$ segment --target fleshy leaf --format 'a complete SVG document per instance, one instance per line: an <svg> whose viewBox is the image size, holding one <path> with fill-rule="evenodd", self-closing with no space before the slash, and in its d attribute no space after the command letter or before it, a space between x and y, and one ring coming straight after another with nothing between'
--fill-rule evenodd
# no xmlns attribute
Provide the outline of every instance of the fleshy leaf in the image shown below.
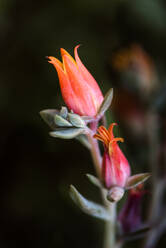
<svg viewBox="0 0 166 248"><path fill-rule="evenodd" d="M55 115L54 120L56 125L62 127L70 127L73 125L65 119L59 115Z"/></svg>
<svg viewBox="0 0 166 248"><path fill-rule="evenodd" d="M104 114L110 106L113 98L113 88L111 88L106 94L102 103L98 111L97 116L103 116Z"/></svg>
<svg viewBox="0 0 166 248"><path fill-rule="evenodd" d="M59 111L55 109L45 109L47 110L43 110L39 112L40 114L40 115L45 122L53 129L57 128L56 127L56 125L54 119L54 118L56 114L59 114Z"/></svg>
<svg viewBox="0 0 166 248"><path fill-rule="evenodd" d="M90 201L83 197L72 184L70 187L70 195L72 199L81 210L85 213L92 216L100 219L109 221L110 219L109 213L107 211L104 207L96 203Z"/></svg>
<svg viewBox="0 0 166 248"><path fill-rule="evenodd" d="M97 178L94 176L90 174L86 174L87 177L91 183L100 188L102 187L102 185L98 178Z"/></svg>
<svg viewBox="0 0 166 248"><path fill-rule="evenodd" d="M79 141L80 141L80 143L84 145L86 148L91 149L91 145L88 140L86 136L83 134L80 135L75 138Z"/></svg>
<svg viewBox="0 0 166 248"><path fill-rule="evenodd" d="M96 120L96 118L88 116L81 116L82 119L87 123L88 123L92 122Z"/></svg>
<svg viewBox="0 0 166 248"><path fill-rule="evenodd" d="M68 114L68 111L66 107L62 106L61 110L60 111L60 116L66 119Z"/></svg>
<svg viewBox="0 0 166 248"><path fill-rule="evenodd" d="M85 127L85 123L83 119L78 115L77 114L69 113L68 116L69 120L72 124L73 126L77 127L81 127L81 128Z"/></svg>
<svg viewBox="0 0 166 248"><path fill-rule="evenodd" d="M83 133L84 131L84 129L80 128L58 128L60 129L56 129L55 131L50 132L50 136L58 138L66 139L70 139L74 138L79 135Z"/></svg>
<svg viewBox="0 0 166 248"><path fill-rule="evenodd" d="M151 175L150 173L140 173L142 174L137 174L130 177L129 177L125 186L125 190L126 188L127 190L133 188L146 181Z"/></svg>
<svg viewBox="0 0 166 248"><path fill-rule="evenodd" d="M127 233L123 234L121 237L120 236L121 240L127 241L130 241L144 237L151 229L151 227L145 224L144 224L140 227L142 228L137 229L136 231L132 232L125 234Z"/></svg>

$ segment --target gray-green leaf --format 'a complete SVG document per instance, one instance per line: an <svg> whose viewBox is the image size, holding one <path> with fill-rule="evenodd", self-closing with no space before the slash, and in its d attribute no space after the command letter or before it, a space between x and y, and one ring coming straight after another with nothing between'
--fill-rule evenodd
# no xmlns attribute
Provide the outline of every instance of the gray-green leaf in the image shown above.
<svg viewBox="0 0 166 248"><path fill-rule="evenodd" d="M102 103L98 111L97 116L103 116L104 114L110 106L113 98L113 88L111 88L106 94Z"/></svg>
<svg viewBox="0 0 166 248"><path fill-rule="evenodd" d="M68 111L66 107L62 106L60 112L61 117L65 118L66 120L68 113Z"/></svg>
<svg viewBox="0 0 166 248"><path fill-rule="evenodd" d="M65 119L59 115L55 115L54 120L56 125L62 127L70 127L73 125Z"/></svg>
<svg viewBox="0 0 166 248"><path fill-rule="evenodd" d="M94 176L90 174L86 174L87 177L91 183L100 188L102 187L102 185L98 178L97 178Z"/></svg>
<svg viewBox="0 0 166 248"><path fill-rule="evenodd" d="M55 115L59 113L59 111L55 109L45 109L47 110L43 110L39 112L41 117L42 117L42 119L52 128L50 129L55 129L56 127L56 125L54 119Z"/></svg>
<svg viewBox="0 0 166 248"><path fill-rule="evenodd" d="M92 122L96 120L96 118L88 116L81 116L82 119L87 123L88 123Z"/></svg>
<svg viewBox="0 0 166 248"><path fill-rule="evenodd" d="M87 135L82 134L78 136L77 135L76 139L87 148L90 149L91 149L91 145L88 140L86 136Z"/></svg>
<svg viewBox="0 0 166 248"><path fill-rule="evenodd" d="M72 124L73 126L78 127L83 127L81 128L85 127L85 123L83 119L78 115L77 114L69 113L68 116L69 120Z"/></svg>
<svg viewBox="0 0 166 248"><path fill-rule="evenodd" d="M142 174L137 174L130 177L129 177L125 186L125 190L126 188L127 190L133 188L146 181L151 175L150 173L140 173Z"/></svg>
<svg viewBox="0 0 166 248"><path fill-rule="evenodd" d="M100 219L109 221L110 220L110 216L106 209L102 206L96 203L90 201L83 197L72 184L70 187L70 195L73 200L80 209L85 213L92 216Z"/></svg>
<svg viewBox="0 0 166 248"><path fill-rule="evenodd" d="M60 129L56 129L55 131L50 132L50 135L53 137L65 139L70 139L74 138L79 135L83 133L84 131L84 129L80 128L58 128Z"/></svg>

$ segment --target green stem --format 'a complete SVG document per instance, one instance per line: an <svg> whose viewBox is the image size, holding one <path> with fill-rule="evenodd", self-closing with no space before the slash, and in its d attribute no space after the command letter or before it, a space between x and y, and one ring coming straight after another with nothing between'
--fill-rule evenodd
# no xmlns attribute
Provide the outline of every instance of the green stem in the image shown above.
<svg viewBox="0 0 166 248"><path fill-rule="evenodd" d="M106 222L105 229L104 246L104 248L114 248L115 246L116 239L115 241L116 228L115 224L116 218L116 203L110 203L108 208L108 204L107 207L107 208L110 214L111 218L111 220Z"/></svg>
<svg viewBox="0 0 166 248"><path fill-rule="evenodd" d="M89 142L91 146L91 150L90 150L93 161L95 167L96 173L99 178L101 178L101 169L102 159L101 157L99 148L97 140L94 139L91 135L90 133L88 136Z"/></svg>
<svg viewBox="0 0 166 248"><path fill-rule="evenodd" d="M101 188L101 193L103 200L105 206L110 214L111 219L110 220L105 222L105 229L104 240L104 244L103 248L114 248L115 246L115 237L116 232L115 228L116 218L116 204L114 203L110 203L106 198L106 190L105 190ZM90 133L89 132L88 137L89 141L91 145L91 153L95 167L98 178L101 179L101 166L102 160L97 140L94 139L92 134Z"/></svg>

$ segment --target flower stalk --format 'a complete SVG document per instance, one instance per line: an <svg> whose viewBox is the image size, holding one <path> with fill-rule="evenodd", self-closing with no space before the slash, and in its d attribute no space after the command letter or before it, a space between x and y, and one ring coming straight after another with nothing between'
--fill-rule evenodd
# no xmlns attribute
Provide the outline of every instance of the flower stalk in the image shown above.
<svg viewBox="0 0 166 248"><path fill-rule="evenodd" d="M99 179L100 177L101 179L101 168L102 158L100 154L99 146L97 140L94 139L91 134L86 135L88 136L88 139L91 146L91 149L90 150L94 165L96 173Z"/></svg>
<svg viewBox="0 0 166 248"><path fill-rule="evenodd" d="M65 139L70 139L75 138L80 141L89 149L92 157L97 178L90 174L89 177L90 181L98 187L100 188L103 201L103 206L97 203L95 203L83 197L73 185L70 186L70 196L79 208L85 213L105 221L105 230L103 248L116 248L121 246L123 242L118 243L116 239L117 235L116 231L117 227L117 215L116 213L117 203L123 196L126 190L133 188L142 183L149 178L149 173L143 173L132 176L129 163L119 146L118 141L123 142L123 139L118 137L114 137L113 128L117 123L111 123L107 131L105 113L109 108L111 104L113 96L113 89L110 89L104 97L96 81L82 63L77 53L78 45L74 50L75 60L63 49L61 49L62 62L51 56L49 57L49 63L53 64L57 72L59 78L62 95L65 102L68 108L62 106L61 110L45 110L40 112L42 117L52 130L49 134L53 137ZM104 152L101 156L99 145L99 140L102 141L104 148ZM98 128L100 120L104 125L99 127Z"/></svg>
<svg viewBox="0 0 166 248"><path fill-rule="evenodd" d="M110 217L110 221L105 221L104 236L104 241L103 248L114 248L115 244L115 230L116 212L116 203L110 203L110 202L106 200L106 191L102 188L100 188L101 193L104 205L109 213ZM101 177L101 173L100 171L102 160L100 153L98 142L97 140L92 137L93 136L89 134L88 136L90 144L91 144L91 155L93 159L94 165L96 170L96 174L97 174L100 179Z"/></svg>
<svg viewBox="0 0 166 248"><path fill-rule="evenodd" d="M116 242L116 205L118 204L114 203L111 203L107 204L107 210L108 210L111 217L111 221L106 222L105 225L105 229L104 244L103 248L115 248Z"/></svg>

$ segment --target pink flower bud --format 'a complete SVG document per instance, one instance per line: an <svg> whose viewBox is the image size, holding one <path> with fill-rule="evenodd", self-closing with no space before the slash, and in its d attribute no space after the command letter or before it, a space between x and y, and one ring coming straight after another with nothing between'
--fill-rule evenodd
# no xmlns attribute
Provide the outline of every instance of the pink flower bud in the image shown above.
<svg viewBox="0 0 166 248"><path fill-rule="evenodd" d="M126 183L126 181L130 175L130 167L128 162L118 145L117 142L119 141L123 142L123 138L115 138L113 134L113 128L116 123L112 123L107 131L104 126L100 126L98 129L98 133L100 134L95 134L94 137L100 140L104 143L104 152L102 166L102 178L104 182L106 188L110 189L111 187L115 186L124 187Z"/></svg>
<svg viewBox="0 0 166 248"><path fill-rule="evenodd" d="M63 98L68 108L74 112L80 115L90 116L94 117L96 114L103 100L103 96L99 87L96 81L82 63L78 55L77 50L79 46L76 46L74 50L75 60L63 49L61 49L62 63L57 59L53 57L47 57L50 59L49 63L52 63L57 71L60 83L61 90Z"/></svg>

